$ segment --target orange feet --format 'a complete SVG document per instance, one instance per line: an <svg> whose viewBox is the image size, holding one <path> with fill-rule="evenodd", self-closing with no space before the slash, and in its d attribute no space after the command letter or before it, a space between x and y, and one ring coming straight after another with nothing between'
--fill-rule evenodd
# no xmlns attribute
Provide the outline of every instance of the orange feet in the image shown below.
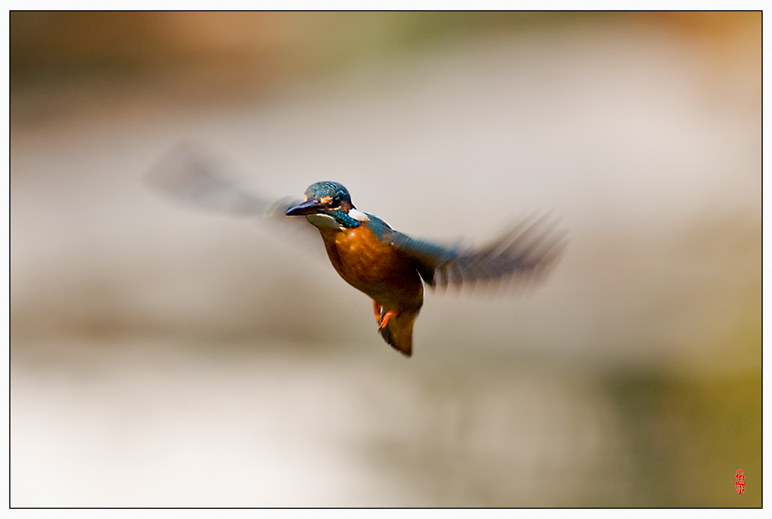
<svg viewBox="0 0 772 519"><path fill-rule="evenodd" d="M374 300L373 303L374 313L376 321L380 326L381 323L381 315L382 309L381 304L377 301Z"/></svg>
<svg viewBox="0 0 772 519"><path fill-rule="evenodd" d="M390 310L384 314L383 317L380 322L380 327L381 329L386 327L390 319L398 315L398 312L395 310Z"/></svg>
<svg viewBox="0 0 772 519"><path fill-rule="evenodd" d="M374 300L373 303L374 314L376 321L379 325L379 328L382 329L386 327L388 323L391 318L396 316L399 312L395 310L390 310L384 313L382 306L379 302Z"/></svg>

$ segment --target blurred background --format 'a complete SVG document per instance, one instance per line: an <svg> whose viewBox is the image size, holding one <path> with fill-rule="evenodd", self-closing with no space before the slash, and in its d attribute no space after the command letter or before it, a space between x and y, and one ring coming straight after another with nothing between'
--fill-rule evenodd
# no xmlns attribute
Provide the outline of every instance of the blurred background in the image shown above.
<svg viewBox="0 0 772 519"><path fill-rule="evenodd" d="M16 506L528 506L759 507L761 499L761 13L117 13L11 12L11 505ZM512 297L429 293L416 327L413 359L402 358L378 337L369 299L340 280L323 254L271 224L198 210L157 194L144 182L148 170L182 141L195 142L271 196L301 196L308 183L329 178L345 184L359 209L378 215L404 233L451 241L461 236L480 243L529 211L553 211L571 241L560 263L539 289ZM746 474L746 494L735 493L734 475L739 468Z"/></svg>

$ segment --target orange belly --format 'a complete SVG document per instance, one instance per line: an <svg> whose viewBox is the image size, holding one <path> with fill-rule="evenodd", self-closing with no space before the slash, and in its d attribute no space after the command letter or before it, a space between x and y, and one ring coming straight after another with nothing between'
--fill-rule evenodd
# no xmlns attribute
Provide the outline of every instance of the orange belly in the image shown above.
<svg viewBox="0 0 772 519"><path fill-rule="evenodd" d="M389 244L384 243L363 225L356 228L346 229L323 234L325 245L332 264L341 277L350 284L382 304L385 309L416 310L421 306L423 298L423 286L419 276L411 261L402 255Z"/></svg>

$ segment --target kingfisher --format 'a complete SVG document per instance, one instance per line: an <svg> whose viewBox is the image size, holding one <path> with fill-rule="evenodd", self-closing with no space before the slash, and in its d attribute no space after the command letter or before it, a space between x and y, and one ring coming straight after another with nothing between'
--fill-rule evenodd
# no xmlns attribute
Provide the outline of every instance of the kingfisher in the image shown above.
<svg viewBox="0 0 772 519"><path fill-rule="evenodd" d="M303 217L319 231L332 266L345 281L371 298L378 331L387 344L409 358L413 350L413 327L424 301L424 284L433 287L502 284L521 287L541 278L552 267L564 248L565 233L555 232L555 224L547 216L527 218L510 228L484 247L444 246L429 240L417 239L392 229L384 220L355 208L348 190L340 183L329 181L314 182L306 189L303 201L267 200L222 172L223 168L208 158L201 158L188 146L174 152L157 166L149 178L152 183L177 197L202 205L242 215L256 214L287 217Z"/></svg>

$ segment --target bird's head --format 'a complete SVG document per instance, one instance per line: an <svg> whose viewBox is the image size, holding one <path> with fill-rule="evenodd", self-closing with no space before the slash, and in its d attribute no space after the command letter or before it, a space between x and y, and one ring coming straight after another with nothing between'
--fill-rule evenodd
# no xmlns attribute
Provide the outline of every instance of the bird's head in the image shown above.
<svg viewBox="0 0 772 519"><path fill-rule="evenodd" d="M306 216L310 223L320 228L331 227L337 227L350 228L357 227L364 221L369 221L369 216L355 209L348 191L343 185L335 182L323 181L310 185L305 192L305 201L289 208L285 214L289 216Z"/></svg>

